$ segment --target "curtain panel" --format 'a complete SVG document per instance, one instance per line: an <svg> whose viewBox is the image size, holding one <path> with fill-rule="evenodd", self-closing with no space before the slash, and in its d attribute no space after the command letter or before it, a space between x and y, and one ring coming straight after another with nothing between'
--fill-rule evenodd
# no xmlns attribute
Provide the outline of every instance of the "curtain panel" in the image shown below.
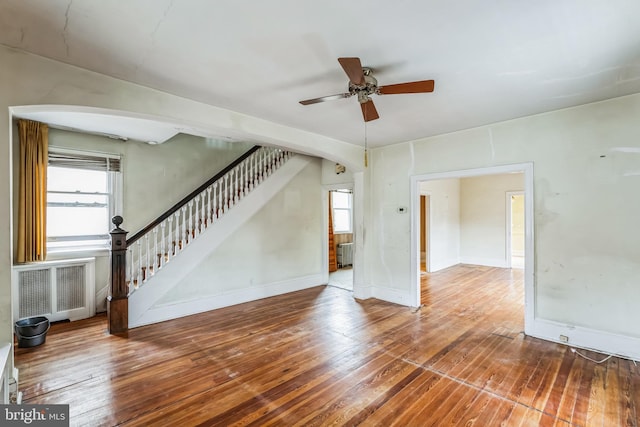
<svg viewBox="0 0 640 427"><path fill-rule="evenodd" d="M46 242L47 238L46 229L47 189L48 143L48 128L47 124L26 120L18 120L18 124L20 147L19 174L18 221L16 259L18 263L41 261L46 260Z"/></svg>

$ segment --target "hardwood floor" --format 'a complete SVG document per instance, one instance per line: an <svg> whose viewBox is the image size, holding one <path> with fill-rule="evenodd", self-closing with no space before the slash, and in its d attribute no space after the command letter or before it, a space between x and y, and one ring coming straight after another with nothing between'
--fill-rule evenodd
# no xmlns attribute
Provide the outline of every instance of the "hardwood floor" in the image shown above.
<svg viewBox="0 0 640 427"><path fill-rule="evenodd" d="M320 287L131 330L127 338L107 335L105 316L52 326L44 346L15 350L25 403L70 403L71 425L179 426L200 425L347 425L412 426L473 425L484 426L637 426L640 413L640 368L631 361L613 358L599 365L579 357L567 347L523 336L523 290L522 271L460 265L432 274L423 274L422 308L412 309L376 300L355 301L348 291L332 287ZM582 352L595 359L603 356L595 353Z"/></svg>

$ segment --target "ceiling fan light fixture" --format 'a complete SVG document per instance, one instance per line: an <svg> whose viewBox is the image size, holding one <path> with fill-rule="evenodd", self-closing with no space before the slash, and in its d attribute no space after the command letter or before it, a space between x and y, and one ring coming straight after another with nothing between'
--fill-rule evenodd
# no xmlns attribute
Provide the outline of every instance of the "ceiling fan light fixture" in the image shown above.
<svg viewBox="0 0 640 427"><path fill-rule="evenodd" d="M376 78L372 76L373 71L371 68L363 67L359 58L355 57L342 57L337 59L349 79L348 88L348 92L334 95L300 101L298 102L303 105L308 105L332 100L345 98L356 95L361 106L364 122L380 118L370 97L373 94L380 95L401 94L433 92L434 88L434 80L426 80L402 83L383 86L379 86Z"/></svg>

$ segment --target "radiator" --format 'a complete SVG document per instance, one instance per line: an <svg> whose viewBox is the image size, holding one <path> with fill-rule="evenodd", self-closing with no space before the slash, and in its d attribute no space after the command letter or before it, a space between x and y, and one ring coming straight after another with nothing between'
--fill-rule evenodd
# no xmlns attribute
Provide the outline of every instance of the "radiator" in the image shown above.
<svg viewBox="0 0 640 427"><path fill-rule="evenodd" d="M343 266L353 265L353 243L342 243L337 245L337 262L339 267L345 267Z"/></svg>
<svg viewBox="0 0 640 427"><path fill-rule="evenodd" d="M51 321L83 319L95 315L95 258L83 258L70 260L51 261L14 266L12 283L13 303L13 316L14 320L37 316L45 316Z"/></svg>

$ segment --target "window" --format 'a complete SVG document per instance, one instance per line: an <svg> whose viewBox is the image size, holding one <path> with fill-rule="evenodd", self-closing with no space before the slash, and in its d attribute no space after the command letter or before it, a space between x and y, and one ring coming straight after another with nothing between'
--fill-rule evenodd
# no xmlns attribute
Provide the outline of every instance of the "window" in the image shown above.
<svg viewBox="0 0 640 427"><path fill-rule="evenodd" d="M109 246L110 240L111 218L120 211L121 201L121 187L120 156L114 155L82 152L50 148L47 175L47 246L50 251L78 248L103 248Z"/></svg>
<svg viewBox="0 0 640 427"><path fill-rule="evenodd" d="M337 190L331 192L333 215L333 229L334 233L352 233L352 195L350 190Z"/></svg>

